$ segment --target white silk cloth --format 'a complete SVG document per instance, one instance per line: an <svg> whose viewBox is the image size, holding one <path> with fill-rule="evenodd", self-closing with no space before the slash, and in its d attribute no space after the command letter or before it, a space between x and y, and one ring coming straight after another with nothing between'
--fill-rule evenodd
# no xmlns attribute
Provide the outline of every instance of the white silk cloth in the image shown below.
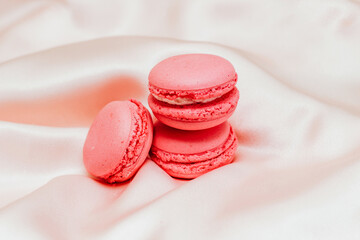
<svg viewBox="0 0 360 240"><path fill-rule="evenodd" d="M235 239L360 240L360 2L356 0L305 0L301 1L263 0L194 0L190 1L144 0L132 1L102 0L0 0L0 239ZM110 101L136 98L147 106L147 76L151 68L162 59L173 55L198 52L220 55L231 61L238 72L239 105L230 120L239 139L239 145L234 163L215 170L191 181L173 179L148 159L134 179L126 183L110 186L95 181L86 173L82 161L82 148L88 128L99 109Z"/></svg>

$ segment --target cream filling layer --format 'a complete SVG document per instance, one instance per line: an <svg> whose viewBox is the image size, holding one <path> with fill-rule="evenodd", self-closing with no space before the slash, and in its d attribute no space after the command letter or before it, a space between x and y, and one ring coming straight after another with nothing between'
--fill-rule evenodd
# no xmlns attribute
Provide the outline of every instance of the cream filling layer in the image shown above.
<svg viewBox="0 0 360 240"><path fill-rule="evenodd" d="M183 98L179 97L172 100L165 98L157 96L153 94L152 94L157 100L168 103L174 105L188 105L198 103L205 103L210 102L216 99L221 97L221 96L205 99L197 99Z"/></svg>

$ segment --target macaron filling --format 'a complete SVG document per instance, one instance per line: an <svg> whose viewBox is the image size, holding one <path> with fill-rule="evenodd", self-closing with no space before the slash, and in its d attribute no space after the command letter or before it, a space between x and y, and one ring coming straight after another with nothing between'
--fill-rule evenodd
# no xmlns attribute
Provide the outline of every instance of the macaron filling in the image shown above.
<svg viewBox="0 0 360 240"><path fill-rule="evenodd" d="M170 153L157 149L153 149L150 151L150 155L153 161L154 161L161 167L165 170L172 176L182 178L194 178L198 176L214 169L230 163L233 161L237 146L237 140L235 134L231 128L231 133L225 143L221 147L198 154L178 154Z"/></svg>
<svg viewBox="0 0 360 240"><path fill-rule="evenodd" d="M115 170L108 175L101 177L105 179L110 183L116 182L128 177L129 174L131 174L131 170L136 166L136 162L142 151L146 142L149 129L148 130L148 125L146 120L148 116L146 109L142 105L142 104L135 100L129 100L135 105L133 110L133 120L134 126L130 134L131 138L128 146L122 159L119 161L119 165L114 169Z"/></svg>
<svg viewBox="0 0 360 240"><path fill-rule="evenodd" d="M205 103L210 102L222 96L207 99L203 99L195 100L187 98L177 98L173 100L170 100L166 98L162 98L158 96L154 95L153 95L157 100L171 104L176 105L187 105L197 103Z"/></svg>
<svg viewBox="0 0 360 240"><path fill-rule="evenodd" d="M222 96L227 93L233 89L237 81L237 76L236 73L234 79L222 84L212 88L203 89L195 90L171 90L159 88L149 83L149 89L151 93L157 100L171 104L178 105L187 105L197 103L206 103L214 100Z"/></svg>
<svg viewBox="0 0 360 240"><path fill-rule="evenodd" d="M166 116L167 118L179 121L188 122L207 121L210 119L212 120L221 118L234 111L237 105L239 98L239 91L234 87L231 91L218 98L214 102L204 103L200 103L188 105L182 105L176 106L160 101L156 99L151 95L149 98L149 106L153 111L155 115L159 115Z"/></svg>

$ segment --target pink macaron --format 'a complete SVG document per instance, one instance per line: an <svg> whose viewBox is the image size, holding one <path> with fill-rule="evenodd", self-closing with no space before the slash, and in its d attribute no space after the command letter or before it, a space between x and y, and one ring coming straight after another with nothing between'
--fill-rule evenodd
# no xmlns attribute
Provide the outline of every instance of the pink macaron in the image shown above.
<svg viewBox="0 0 360 240"><path fill-rule="evenodd" d="M186 54L171 57L164 60L159 63L151 70L148 78L150 94L148 101L149 105L157 119L167 125L176 128L186 130L199 130L213 127L222 123L230 117L236 108L239 97L239 93L235 85L237 81L237 75L233 66L230 62L223 58L218 56L207 54Z"/></svg>
<svg viewBox="0 0 360 240"><path fill-rule="evenodd" d="M120 182L128 180L134 175L144 162L147 156L152 143L153 129L151 116L147 109L139 102L135 100L127 101L115 101L108 104L101 110L95 118L89 130L83 149L83 161L86 168L89 173L97 178L109 183Z"/></svg>
<svg viewBox="0 0 360 240"><path fill-rule="evenodd" d="M154 123L154 134L153 143L150 152L151 159L161 167L166 172L171 176L178 178L190 179L195 178L214 169L230 163L233 161L237 146L237 138L230 124L227 121L212 128L202 130L188 131L181 130L169 127L159 122Z"/></svg>

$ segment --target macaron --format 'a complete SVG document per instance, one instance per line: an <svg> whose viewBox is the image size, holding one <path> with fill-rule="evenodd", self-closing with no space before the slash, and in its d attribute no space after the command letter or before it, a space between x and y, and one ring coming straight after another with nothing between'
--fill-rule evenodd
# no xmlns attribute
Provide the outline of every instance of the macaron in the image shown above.
<svg viewBox="0 0 360 240"><path fill-rule="evenodd" d="M147 109L139 102L135 100L127 101L114 101L107 104L96 116L90 128L83 147L83 160L85 167L90 174L99 179L109 183L122 182L127 180L134 176L137 171L145 161L152 143L153 131L152 119Z"/></svg>
<svg viewBox="0 0 360 240"><path fill-rule="evenodd" d="M227 121L219 125L212 128L202 130L186 131L169 127L158 121L154 124L154 136L152 146L150 150L150 158L171 176L177 178L190 179L195 178L212 170L233 162L237 146L237 138L231 126Z"/></svg>
<svg viewBox="0 0 360 240"><path fill-rule="evenodd" d="M213 127L226 121L232 114L236 108L239 97L239 92L235 86L237 79L237 74L232 64L227 60L219 56L208 54L185 54L171 57L164 60L153 67L148 76L150 94L148 98L148 103L156 118L165 124L172 127L184 130L199 130Z"/></svg>

